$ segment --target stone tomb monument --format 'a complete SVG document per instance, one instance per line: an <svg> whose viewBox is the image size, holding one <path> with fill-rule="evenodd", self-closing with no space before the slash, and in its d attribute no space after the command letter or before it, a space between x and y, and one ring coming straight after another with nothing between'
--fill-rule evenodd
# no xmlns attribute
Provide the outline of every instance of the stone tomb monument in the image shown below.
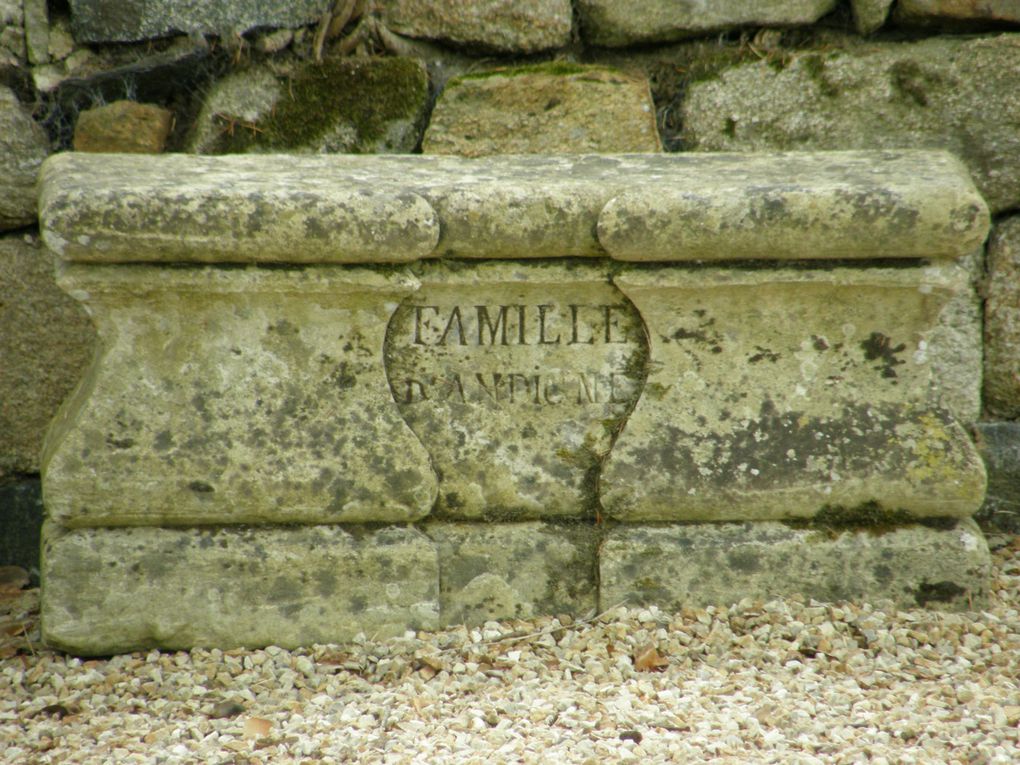
<svg viewBox="0 0 1020 765"><path fill-rule="evenodd" d="M296 645L546 613L582 614L622 602L668 608L799 593L819 599L890 598L903 606L968 607L984 597L989 551L971 516L984 498L984 469L940 382L979 374L960 367L950 309L971 287L955 260L980 248L989 226L988 210L959 163L946 153L904 152L757 155L510 157L475 160L416 156L232 157L58 155L43 168L40 209L43 238L59 259L59 284L94 317L102 343L90 370L51 426L44 453L43 631L49 644L84 655L152 647Z"/></svg>

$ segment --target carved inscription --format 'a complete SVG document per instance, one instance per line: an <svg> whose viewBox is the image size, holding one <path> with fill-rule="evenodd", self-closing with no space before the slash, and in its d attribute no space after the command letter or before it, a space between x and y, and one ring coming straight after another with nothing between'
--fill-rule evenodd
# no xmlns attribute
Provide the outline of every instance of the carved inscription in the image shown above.
<svg viewBox="0 0 1020 765"><path fill-rule="evenodd" d="M429 451L441 479L438 514L460 518L528 518L558 516L581 517L594 506L593 474L639 395L644 382L647 353L643 325L634 307L597 267L480 264L469 271L446 272L437 267L434 278L422 277L423 287L394 312L386 337L386 367L392 395L405 419Z"/></svg>
<svg viewBox="0 0 1020 765"><path fill-rule="evenodd" d="M600 344L626 346L634 341L630 307L623 303L599 305L561 304L550 302L533 305L413 305L410 337L405 339L413 346L453 346L483 348L533 347L537 350L547 346L577 346L581 349ZM514 369L483 371L467 369L393 380L395 400L405 404L454 399L462 402L486 400L498 403L526 403L538 405L628 403L634 395L634 377L623 372L591 373L573 369L549 371Z"/></svg>

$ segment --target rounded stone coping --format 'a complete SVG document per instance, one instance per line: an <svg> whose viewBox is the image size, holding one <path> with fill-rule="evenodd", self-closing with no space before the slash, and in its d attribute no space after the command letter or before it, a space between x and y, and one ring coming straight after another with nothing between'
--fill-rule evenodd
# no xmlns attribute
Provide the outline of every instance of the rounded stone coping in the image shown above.
<svg viewBox="0 0 1020 765"><path fill-rule="evenodd" d="M61 154L46 161L40 180L40 224L45 243L64 260L81 262L310 263L361 264L406 262L433 257L502 259L609 256L615 259L647 262L960 257L974 250L987 237L990 213L960 161L940 150L760 154L539 155L480 158L333 155L325 156L241 155L217 157Z"/></svg>

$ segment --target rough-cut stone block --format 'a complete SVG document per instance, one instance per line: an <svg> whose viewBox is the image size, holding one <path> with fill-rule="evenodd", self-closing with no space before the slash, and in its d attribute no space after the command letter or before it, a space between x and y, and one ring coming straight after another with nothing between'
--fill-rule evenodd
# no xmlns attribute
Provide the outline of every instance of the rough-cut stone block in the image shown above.
<svg viewBox="0 0 1020 765"><path fill-rule="evenodd" d="M898 0L894 20L904 23L918 22L922 23L969 22L997 22L1020 23L1020 4L1015 0Z"/></svg>
<svg viewBox="0 0 1020 765"><path fill-rule="evenodd" d="M420 272L422 287L393 314L386 341L386 368L393 397L408 424L427 448L441 481L435 514L449 518L501 520L546 517L594 517L595 475L619 428L634 405L641 388L646 350L641 319L626 298L610 284L605 268L586 264L522 264L496 263L465 268L431 268Z"/></svg>
<svg viewBox="0 0 1020 765"><path fill-rule="evenodd" d="M983 243L989 226L987 206L967 179L966 171L956 159L944 153L928 154L922 167L916 161L918 155L890 153L883 155L798 154L733 157L725 155L691 167L687 180L676 185L654 182L622 191L608 203L599 218L598 239L613 258L635 261L682 260L829 258L960 256L970 252Z"/></svg>
<svg viewBox="0 0 1020 765"><path fill-rule="evenodd" d="M36 217L36 181L40 166L49 152L49 142L43 129L34 122L10 89L0 86L0 231L34 224Z"/></svg>
<svg viewBox="0 0 1020 765"><path fill-rule="evenodd" d="M778 523L712 524L648 527L623 526L610 530L600 550L600 608L622 603L632 606L653 605L675 611L685 606L730 605L747 598L764 601L797 594L823 601L890 599L901 608L979 609L987 595L990 558L987 544L979 528L969 519L948 528L914 525L854 530L797 528Z"/></svg>
<svg viewBox="0 0 1020 765"><path fill-rule="evenodd" d="M891 517L968 516L981 506L985 484L984 469L965 431L932 403L928 340L949 287L921 269L820 271L740 270L624 272L613 281L636 306L646 326L650 346L647 383L604 466L600 480L601 501L609 516L627 522L654 520L748 520L808 517L827 512L850 516L866 511Z"/></svg>
<svg viewBox="0 0 1020 765"><path fill-rule="evenodd" d="M689 88L683 104L684 146L693 151L750 151L909 148L947 149L965 162L993 213L1020 207L1020 90L1015 86L1020 75L1020 34L1005 34L981 39L938 37L914 43L876 43L849 49L802 53L780 69L765 61L735 67Z"/></svg>
<svg viewBox="0 0 1020 765"><path fill-rule="evenodd" d="M554 63L465 75L448 82L433 112L423 142L423 152L427 154L450 154L472 157L496 154L654 152L661 150L653 104L647 80L609 68Z"/></svg>
<svg viewBox="0 0 1020 765"><path fill-rule="evenodd" d="M976 444L984 460L988 474L988 489L985 504L976 516L977 521L989 527L1015 534L1020 533L1020 422L987 422L975 424Z"/></svg>
<svg viewBox="0 0 1020 765"><path fill-rule="evenodd" d="M883 26L887 18L893 0L851 0L853 18L856 31L860 34L871 34Z"/></svg>
<svg viewBox="0 0 1020 765"><path fill-rule="evenodd" d="M125 42L162 37L174 32L228 36L238 35L254 27L297 27L319 19L332 5L331 0L214 0L210 2L181 2L177 0L70 0L74 36L80 42Z"/></svg>
<svg viewBox="0 0 1020 765"><path fill-rule="evenodd" d="M0 237L0 479L11 473L36 474L40 468L39 458L46 429L62 401L78 382L93 354L95 332L84 309L57 287L54 280L52 256L32 237L9 235Z"/></svg>
<svg viewBox="0 0 1020 765"><path fill-rule="evenodd" d="M357 187L334 182L304 168L293 158L278 157L268 162L200 159L182 155L102 157L70 153L55 156L44 168L40 198L40 223L47 245L64 259L100 262L126 261L283 262L392 262L425 257L436 247L440 225L430 204L408 189ZM327 174L330 167L319 162L312 165Z"/></svg>
<svg viewBox="0 0 1020 765"><path fill-rule="evenodd" d="M312 271L79 267L67 269L60 284L89 307L99 327L100 357L49 431L43 462L44 488L49 516L65 526L310 522L317 523L410 521L426 515L434 502L436 484L424 449L404 423L390 395L382 361L387 320L399 301L417 285L406 275L324 267Z"/></svg>
<svg viewBox="0 0 1020 765"><path fill-rule="evenodd" d="M48 524L44 529L41 619L44 640L51 646L82 655L102 655L151 648L295 646L348 641L361 631L372 637L395 636L409 629L435 629L439 622L438 599L439 574L435 547L421 532L403 527L372 531L329 526L249 529L221 528L212 530L149 528L62 530Z"/></svg>
<svg viewBox="0 0 1020 765"><path fill-rule="evenodd" d="M572 22L571 0L473 0L469 2L436 2L432 0L383 0L378 7L384 23L393 31L410 37L432 39L450 43L508 53L530 53L546 49L566 46L570 41Z"/></svg>
<svg viewBox="0 0 1020 765"><path fill-rule="evenodd" d="M74 147L76 151L115 153L142 153L157 154L163 151L173 123L173 115L170 111L154 105L123 100L81 112L75 126Z"/></svg>
<svg viewBox="0 0 1020 765"><path fill-rule="evenodd" d="M43 172L39 217L46 243L64 259L85 262L232 262L339 263L400 262L435 256L463 258L535 258L609 255L627 260L788 259L959 257L970 253L987 237L987 209L956 160L938 151L780 153L768 156L631 155L500 157L469 159L432 156L226 157L60 155L48 161ZM724 226L719 216L733 214L740 225ZM647 231L639 225L642 214L648 214ZM688 215L686 229L673 219Z"/></svg>
<svg viewBox="0 0 1020 765"><path fill-rule="evenodd" d="M422 61L400 57L330 57L321 62L258 65L230 75L216 82L209 91L187 142L191 151L207 154L242 153L411 153L419 143L428 97L428 78Z"/></svg>
<svg viewBox="0 0 1020 765"><path fill-rule="evenodd" d="M674 40L707 32L745 26L784 26L813 23L836 7L836 0L713 0L709 2L691 2L687 0L640 0L629 2L614 0L580 0L577 4L583 33L589 43L602 46L622 46L637 43Z"/></svg>
<svg viewBox="0 0 1020 765"><path fill-rule="evenodd" d="M1009 418L1020 417L1020 215L1004 220L996 226L988 247L985 289L985 344L984 385L986 406L992 414Z"/></svg>
<svg viewBox="0 0 1020 765"><path fill-rule="evenodd" d="M595 580L597 535L594 526L530 523L498 524L456 524L430 523L424 530L436 545L439 558L441 618L443 624L479 624L491 619L514 619L565 613L578 617L586 615L596 608L597 593Z"/></svg>

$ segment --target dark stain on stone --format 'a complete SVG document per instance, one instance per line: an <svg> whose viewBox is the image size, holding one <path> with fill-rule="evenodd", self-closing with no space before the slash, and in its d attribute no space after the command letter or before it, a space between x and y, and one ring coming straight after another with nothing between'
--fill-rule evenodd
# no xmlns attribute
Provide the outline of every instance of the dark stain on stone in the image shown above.
<svg viewBox="0 0 1020 765"><path fill-rule="evenodd" d="M750 574L755 573L760 570L761 564L760 557L753 552L749 551L734 550L727 553L727 563L730 568L745 574Z"/></svg>
<svg viewBox="0 0 1020 765"><path fill-rule="evenodd" d="M876 581L881 584L886 585L892 580L892 571L888 565L880 564L874 567L873 572Z"/></svg>
<svg viewBox="0 0 1020 765"><path fill-rule="evenodd" d="M113 448L120 449L127 449L133 447L135 444L135 440L129 437L117 438L111 434L106 437L106 443Z"/></svg>
<svg viewBox="0 0 1020 765"><path fill-rule="evenodd" d="M775 352L762 346L756 345L755 348L756 353L748 358L749 363L758 363L764 360L775 362L781 358L781 354Z"/></svg>
<svg viewBox="0 0 1020 765"><path fill-rule="evenodd" d="M947 603L967 594L967 589L951 581L944 580L933 583L922 582L914 594L915 599L919 607L924 608L930 603Z"/></svg>
<svg viewBox="0 0 1020 765"><path fill-rule="evenodd" d="M368 603L366 597L359 595L352 595L349 600L349 604L350 608L353 613L363 613L367 608Z"/></svg>
<svg viewBox="0 0 1020 765"><path fill-rule="evenodd" d="M156 435L153 445L155 450L160 451L165 451L169 449L173 446L173 438L170 431L162 431Z"/></svg>
<svg viewBox="0 0 1020 765"><path fill-rule="evenodd" d="M898 377L894 367L905 364L905 360L896 358L896 354L901 353L906 349L906 345L902 343L893 348L891 339L880 332L872 332L868 339L862 341L860 345L864 353L866 360L871 361L879 360L882 362L874 368L880 371L882 377L889 379Z"/></svg>
<svg viewBox="0 0 1020 765"><path fill-rule="evenodd" d="M295 326L285 319L281 319L274 324L267 326L267 333L275 333L283 337L294 336L299 335L299 328Z"/></svg>
<svg viewBox="0 0 1020 765"><path fill-rule="evenodd" d="M215 488L207 482L195 480L188 484L188 488L192 491L198 494L210 494L215 492Z"/></svg>
<svg viewBox="0 0 1020 765"><path fill-rule="evenodd" d="M357 382L357 377L351 372L349 363L345 361L340 363L336 370L330 376L329 380L336 389L342 392L353 388Z"/></svg>

